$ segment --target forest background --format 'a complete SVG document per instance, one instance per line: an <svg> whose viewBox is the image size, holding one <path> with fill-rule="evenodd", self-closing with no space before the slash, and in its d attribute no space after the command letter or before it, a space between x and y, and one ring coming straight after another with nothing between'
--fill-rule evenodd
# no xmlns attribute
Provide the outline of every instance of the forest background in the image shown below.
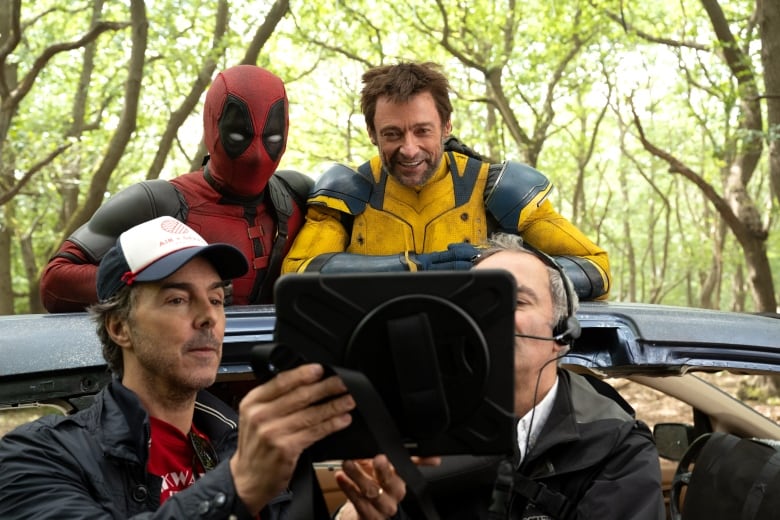
<svg viewBox="0 0 780 520"><path fill-rule="evenodd" d="M359 107L360 76L368 67L411 60L440 62L453 85L453 134L494 162L510 159L526 162L546 173L556 187L551 197L556 208L609 252L615 282L610 299L759 312L777 311L777 292L773 276L780 268L778 213L780 199L780 2L773 0L661 0L657 2L510 0L275 0L0 0L0 314L43 312L38 292L41 271L60 244L114 192L143 179L170 178L199 168L203 158L201 109L204 94L217 71L239 63L257 63L285 79L290 103L290 137L281 168L296 169L316 177L324 163L335 161L356 166L374 154Z"/></svg>

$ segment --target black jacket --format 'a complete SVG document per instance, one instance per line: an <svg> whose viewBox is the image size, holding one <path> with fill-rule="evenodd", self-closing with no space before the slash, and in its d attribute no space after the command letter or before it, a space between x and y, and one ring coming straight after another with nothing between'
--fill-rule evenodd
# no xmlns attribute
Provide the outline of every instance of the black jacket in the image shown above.
<svg viewBox="0 0 780 520"><path fill-rule="evenodd" d="M549 417L532 449L520 466L510 466L509 476L515 487L508 502L509 514L501 517L515 519L560 519L566 516L543 511L543 507L515 492L523 482L532 482L527 487L537 493L549 491L554 503L560 503L559 491L571 505L570 518L581 520L661 520L665 518L658 454L649 429L628 414L616 401L597 392L586 378L565 370L559 370L559 388ZM442 517L450 520L487 518L501 458L445 457L442 466L427 471L430 490Z"/></svg>
<svg viewBox="0 0 780 520"><path fill-rule="evenodd" d="M166 518L187 519L252 518L237 495L229 468L229 458L234 452L237 441L237 419L234 411L206 391L198 393L194 418L195 425L211 439L221 463L187 489L175 494L160 507L159 502L161 479L146 472L150 430L148 416L133 393L115 380L98 394L93 405L71 416L47 416L22 426L7 434L0 442L0 518L82 518ZM262 511L262 519L279 519L291 498L290 492L279 496Z"/></svg>

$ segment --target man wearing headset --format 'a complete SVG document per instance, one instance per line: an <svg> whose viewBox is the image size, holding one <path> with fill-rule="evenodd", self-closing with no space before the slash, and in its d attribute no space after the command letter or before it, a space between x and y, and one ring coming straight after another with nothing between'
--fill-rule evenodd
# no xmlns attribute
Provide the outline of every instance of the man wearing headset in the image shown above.
<svg viewBox="0 0 780 520"><path fill-rule="evenodd" d="M628 413L613 399L598 392L587 378L558 367L558 362L579 335L579 324L574 316L578 301L567 277L551 257L523 245L522 238L509 234L495 234L477 261L476 269L505 269L514 275L518 287L515 323L515 414L518 419L516 453L513 459L444 457L441 467L426 470L432 493L443 518L458 519L490 518L535 519L659 520L665 518L658 455L649 428Z"/></svg>

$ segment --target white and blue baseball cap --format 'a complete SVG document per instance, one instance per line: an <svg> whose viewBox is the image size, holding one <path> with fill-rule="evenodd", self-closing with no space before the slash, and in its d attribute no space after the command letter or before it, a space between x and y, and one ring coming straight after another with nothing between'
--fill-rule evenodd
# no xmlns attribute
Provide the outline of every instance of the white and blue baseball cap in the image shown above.
<svg viewBox="0 0 780 520"><path fill-rule="evenodd" d="M184 223L170 216L163 216L132 227L120 235L116 243L103 258L99 266L97 278L97 294L101 302L110 299L124 286L129 286L136 282L150 282L162 280L172 274L195 257L204 257L211 263L223 280L230 280L244 275L248 269L248 263L242 252L234 246L224 243L209 244L197 233Z"/></svg>

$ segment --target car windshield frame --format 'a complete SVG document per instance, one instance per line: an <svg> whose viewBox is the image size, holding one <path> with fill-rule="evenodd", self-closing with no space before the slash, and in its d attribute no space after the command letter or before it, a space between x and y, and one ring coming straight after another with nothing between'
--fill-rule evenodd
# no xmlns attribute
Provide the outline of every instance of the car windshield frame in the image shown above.
<svg viewBox="0 0 780 520"><path fill-rule="evenodd" d="M742 373L776 373L780 371L780 319L761 315L648 304L605 302L583 302L577 314L583 333L560 363L584 367L596 373L617 377L628 374L651 374L672 375L694 370L726 370ZM9 315L0 319L0 405L15 405L94 394L110 380L93 323L86 313ZM217 381L253 378L249 354L253 346L273 341L275 315L273 305L228 307L223 356Z"/></svg>

